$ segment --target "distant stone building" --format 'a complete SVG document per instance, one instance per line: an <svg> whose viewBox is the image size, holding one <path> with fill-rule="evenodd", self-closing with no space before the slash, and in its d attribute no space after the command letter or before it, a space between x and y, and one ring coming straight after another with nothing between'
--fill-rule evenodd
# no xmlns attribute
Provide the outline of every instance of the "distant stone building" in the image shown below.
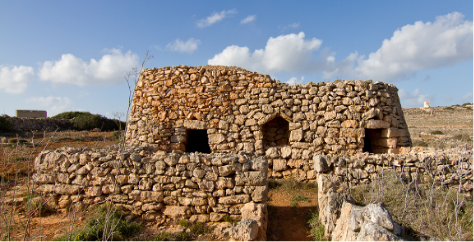
<svg viewBox="0 0 474 242"><path fill-rule="evenodd" d="M46 118L47 116L47 112L43 110L17 110L15 111L16 117L23 118Z"/></svg>
<svg viewBox="0 0 474 242"><path fill-rule="evenodd" d="M271 79L269 75L264 75L234 67L214 66L194 67L179 66L159 68L144 69L136 86L126 136L129 145L151 145L168 152L175 150L192 152L197 151L208 153L236 153L242 150L248 152L265 154L274 170L285 170L287 166L296 167L308 170L313 156L324 154L353 154L365 152L378 153L398 153L400 147L411 146L411 140L401 107L397 88L391 84L368 81L337 80L333 82L311 83L291 86Z"/></svg>

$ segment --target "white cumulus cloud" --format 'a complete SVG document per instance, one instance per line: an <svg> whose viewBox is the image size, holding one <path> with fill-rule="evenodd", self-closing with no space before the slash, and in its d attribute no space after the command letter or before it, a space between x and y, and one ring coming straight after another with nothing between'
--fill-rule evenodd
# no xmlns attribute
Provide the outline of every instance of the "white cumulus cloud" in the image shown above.
<svg viewBox="0 0 474 242"><path fill-rule="evenodd" d="M57 114L65 111L69 111L71 110L70 105L72 104L71 100L67 97L58 97L50 96L48 97L33 97L26 99L27 104L28 103L32 103L47 109L48 113L48 116L53 116Z"/></svg>
<svg viewBox="0 0 474 242"><path fill-rule="evenodd" d="M280 72L284 71L293 72L303 72L312 70L319 64L314 62L313 52L318 50L322 44L321 40L314 38L305 41L305 34L302 32L295 34L282 35L275 38L270 37L264 49L259 49L251 53L248 47L242 47L234 45L229 46L220 53L208 60L208 64L213 65L233 65L242 67L250 70L262 72Z"/></svg>
<svg viewBox="0 0 474 242"><path fill-rule="evenodd" d="M230 15L237 13L237 10L233 9L232 10L224 11L226 10L219 12L220 13L215 12L211 15L203 19L202 19L197 22L197 26L201 28L207 27L222 20Z"/></svg>
<svg viewBox="0 0 474 242"><path fill-rule="evenodd" d="M78 58L71 54L63 54L60 60L56 61L48 61L44 62L40 70L39 75L40 79L44 81L50 81L54 83L63 83L72 84L80 86L91 85L99 85L117 83L123 82L125 74L138 65L138 56L130 51L124 54L118 49L106 50L110 53L102 56L100 60L91 59L88 63L79 58Z"/></svg>
<svg viewBox="0 0 474 242"><path fill-rule="evenodd" d="M31 81L34 75L34 71L32 67L24 66L14 66L12 67L0 66L0 89L8 93L18 94L24 92L27 87L29 81Z"/></svg>
<svg viewBox="0 0 474 242"><path fill-rule="evenodd" d="M426 22L418 21L413 24L409 24L395 31L390 40L386 39L383 42L381 47L375 52L370 54L366 59L364 55L359 56L357 52L353 53L343 61L335 65L333 70L327 70L324 75L333 75L337 73L349 75L353 78L367 78L382 81L405 79L415 75L417 71L425 69L436 68L455 64L462 61L468 60L473 58L473 25L472 21L464 20L464 15L458 12L454 12L443 16L438 16L434 22Z"/></svg>
<svg viewBox="0 0 474 242"><path fill-rule="evenodd" d="M304 76L303 75L299 81L296 77L294 77L290 78L286 83L290 84L288 85L303 84L304 80Z"/></svg>
<svg viewBox="0 0 474 242"><path fill-rule="evenodd" d="M185 42L181 41L179 38L174 41L175 42L169 43L167 44L166 49L173 51L177 51L178 52L191 54L192 53L198 48L198 46L201 42L200 40L192 38Z"/></svg>
<svg viewBox="0 0 474 242"><path fill-rule="evenodd" d="M432 102L433 98L434 100L434 95L429 95L420 93L420 88L417 88L411 93L403 89L400 90L399 93L400 100L404 108L423 107L425 101Z"/></svg>
<svg viewBox="0 0 474 242"><path fill-rule="evenodd" d="M240 23L242 24L246 24L252 22L256 20L256 15L251 15L247 16L244 20L243 18Z"/></svg>

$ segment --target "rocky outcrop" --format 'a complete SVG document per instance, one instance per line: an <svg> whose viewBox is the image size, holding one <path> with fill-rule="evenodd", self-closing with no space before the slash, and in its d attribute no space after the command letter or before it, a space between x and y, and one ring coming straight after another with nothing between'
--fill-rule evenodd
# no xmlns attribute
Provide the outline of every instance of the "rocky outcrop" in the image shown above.
<svg viewBox="0 0 474 242"><path fill-rule="evenodd" d="M369 204L364 207L359 206L346 202L344 202L340 210L340 216L332 233L331 240L336 241L383 241L404 240L396 235L400 235L401 231L400 226L393 222L391 215L386 208L385 208L380 204Z"/></svg>

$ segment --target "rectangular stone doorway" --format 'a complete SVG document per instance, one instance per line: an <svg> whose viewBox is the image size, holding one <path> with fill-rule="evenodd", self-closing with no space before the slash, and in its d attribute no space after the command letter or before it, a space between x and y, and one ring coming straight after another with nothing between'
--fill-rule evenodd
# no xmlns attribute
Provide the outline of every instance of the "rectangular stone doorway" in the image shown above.
<svg viewBox="0 0 474 242"><path fill-rule="evenodd" d="M377 145L377 140L381 138L382 133L382 129L365 129L365 133L364 144L363 152L376 153L384 153L379 151L381 151L381 150Z"/></svg>
<svg viewBox="0 0 474 242"><path fill-rule="evenodd" d="M208 137L207 130L193 130L189 129L188 131L187 129L187 135L186 152L198 152L211 154L211 150L209 145L209 141Z"/></svg>

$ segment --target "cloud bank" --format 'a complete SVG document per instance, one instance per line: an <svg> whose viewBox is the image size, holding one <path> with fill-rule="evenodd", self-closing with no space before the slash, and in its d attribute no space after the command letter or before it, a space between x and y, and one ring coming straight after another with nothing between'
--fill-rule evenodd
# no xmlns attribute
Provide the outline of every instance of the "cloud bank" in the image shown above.
<svg viewBox="0 0 474 242"><path fill-rule="evenodd" d="M198 47L198 46L201 42L202 41L192 38L185 42L182 41L178 38L172 43L168 43L166 47L166 49L173 51L190 54L194 52Z"/></svg>
<svg viewBox="0 0 474 242"><path fill-rule="evenodd" d="M473 58L473 25L472 21L464 20L464 15L458 12L454 12L443 16L438 16L433 23L418 21L413 24L409 24L395 31L390 40L386 39L383 41L382 45L377 51L370 54L366 59L364 55L359 56L357 52L351 54L345 60L334 65L333 70L324 71L324 77L332 77L337 74L348 75L355 78L368 78L387 82L388 81L402 80L414 76L418 70L435 68L452 65L462 61L468 60Z"/></svg>
<svg viewBox="0 0 474 242"><path fill-rule="evenodd" d="M12 68L4 66L0 66L0 89L7 93L18 94L24 92L28 84L32 79L34 75L33 67L23 66L13 66Z"/></svg>
<svg viewBox="0 0 474 242"><path fill-rule="evenodd" d="M134 67L138 66L138 56L130 51L124 54L118 49L110 49L108 54L103 55L99 62L92 58L88 63L79 58L78 58L71 54L64 54L59 61L48 61L44 62L39 72L40 79L44 81L49 81L53 83L60 83L73 84L78 86L93 85L102 85L107 84L120 83L124 81L124 75Z"/></svg>
<svg viewBox="0 0 474 242"><path fill-rule="evenodd" d="M215 12L209 16L205 18L198 21L197 24L198 27L201 28L207 27L213 24L221 21L225 18L233 14L237 13L237 10L233 9L232 10L224 11L218 12L220 13Z"/></svg>
<svg viewBox="0 0 474 242"><path fill-rule="evenodd" d="M304 72L312 69L316 64L314 63L313 52L318 50L322 44L322 40L314 38L305 41L305 34L301 32L297 34L282 35L275 38L270 37L264 49L259 49L251 53L248 47L242 47L234 45L229 46L220 53L208 60L208 64L213 65L233 65L242 67L250 70L262 72L280 72L284 71L293 72Z"/></svg>

